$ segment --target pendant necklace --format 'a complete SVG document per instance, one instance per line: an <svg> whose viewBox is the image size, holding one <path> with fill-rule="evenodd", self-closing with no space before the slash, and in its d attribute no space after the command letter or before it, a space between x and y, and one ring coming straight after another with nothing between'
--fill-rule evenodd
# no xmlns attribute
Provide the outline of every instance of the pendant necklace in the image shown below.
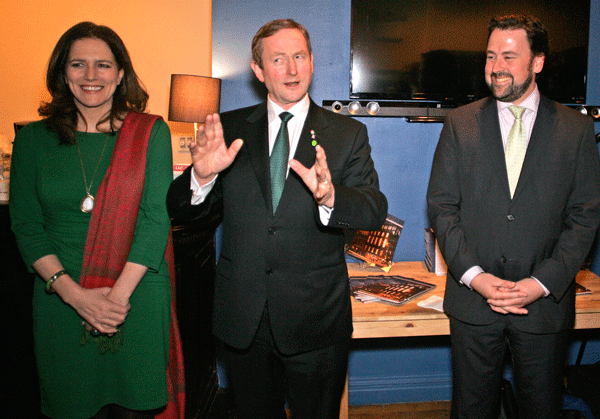
<svg viewBox="0 0 600 419"><path fill-rule="evenodd" d="M78 142L76 140L76 144L79 156L86 192L86 196L82 200L80 204L80 208L82 212L87 213L91 213L94 207L94 198L90 192L95 175L102 160L108 138L107 134L105 141L101 154L91 179L89 186L88 186L85 172L81 153Z"/></svg>

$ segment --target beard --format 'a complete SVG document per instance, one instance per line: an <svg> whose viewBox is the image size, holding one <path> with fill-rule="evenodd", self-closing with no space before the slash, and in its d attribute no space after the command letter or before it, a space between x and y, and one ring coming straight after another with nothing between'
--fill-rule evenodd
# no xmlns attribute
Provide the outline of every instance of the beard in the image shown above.
<svg viewBox="0 0 600 419"><path fill-rule="evenodd" d="M532 68L533 68L533 59L529 62L528 74L529 72L527 79L523 83L519 85L514 84L514 79L511 74L507 72L493 73L491 75L491 82L486 82L493 95L499 101L512 103L522 97L531 85L534 79ZM497 77L505 77L508 76L512 78L512 84L506 87L502 95L500 94L494 86L494 79Z"/></svg>

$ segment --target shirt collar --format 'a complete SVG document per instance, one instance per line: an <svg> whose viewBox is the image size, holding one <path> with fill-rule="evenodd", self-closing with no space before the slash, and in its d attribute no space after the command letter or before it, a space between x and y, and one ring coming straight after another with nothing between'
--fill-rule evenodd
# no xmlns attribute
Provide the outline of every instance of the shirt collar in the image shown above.
<svg viewBox="0 0 600 419"><path fill-rule="evenodd" d="M303 120L306 118L310 104L310 100L307 92L304 97L290 108L290 109L286 111L290 113L299 120ZM268 115L268 119L269 123L275 120L279 120L279 114L285 111L282 107L277 104L268 96L267 105Z"/></svg>

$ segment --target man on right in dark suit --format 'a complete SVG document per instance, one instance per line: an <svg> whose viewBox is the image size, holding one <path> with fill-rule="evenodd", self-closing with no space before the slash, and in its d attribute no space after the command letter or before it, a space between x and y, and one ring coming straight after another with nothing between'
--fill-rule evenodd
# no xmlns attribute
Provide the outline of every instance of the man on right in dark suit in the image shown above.
<svg viewBox="0 0 600 419"><path fill-rule="evenodd" d="M428 213L448 269L444 309L450 319L453 372L452 418L497 419L506 346L510 347L520 418L558 419L562 400L562 379L568 345L568 336L574 320L575 277L589 251L600 221L600 159L595 142L592 119L541 96L536 84L536 75L541 72L548 53L548 34L540 21L530 16L506 16L490 20L485 77L493 96L454 110L446 119L435 154L428 191Z"/></svg>

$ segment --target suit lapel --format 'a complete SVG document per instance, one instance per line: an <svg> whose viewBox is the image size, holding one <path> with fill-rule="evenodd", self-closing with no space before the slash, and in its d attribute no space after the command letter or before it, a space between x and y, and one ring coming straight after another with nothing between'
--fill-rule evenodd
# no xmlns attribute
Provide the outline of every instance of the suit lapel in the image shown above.
<svg viewBox="0 0 600 419"><path fill-rule="evenodd" d="M260 188L268 208L272 210L272 206L270 182L270 173L268 143L268 123L266 102L259 105L254 112L247 117L247 124L244 138L245 143L244 147L246 147L250 155L252 166L258 180Z"/></svg>
<svg viewBox="0 0 600 419"><path fill-rule="evenodd" d="M536 118L527 149L521 172L515 193L513 199L516 199L526 183L535 171L536 162L540 159L544 152L545 147L547 147L547 142L555 128L556 120L553 115L554 111L549 100L541 95Z"/></svg>
<svg viewBox="0 0 600 419"><path fill-rule="evenodd" d="M494 172L504 180L502 183L506 194L510 197L510 192L503 145L498 116L497 104L494 98L491 97L483 103L479 117L479 122L483 148L487 151L494 167Z"/></svg>
<svg viewBox="0 0 600 419"><path fill-rule="evenodd" d="M311 101L308 114L303 127L296 152L295 153L294 158L304 165L306 167L312 167L314 164L316 155L312 141L311 131L315 132L317 136L321 133L328 124L328 120L324 117L322 109L318 107L315 103Z"/></svg>

